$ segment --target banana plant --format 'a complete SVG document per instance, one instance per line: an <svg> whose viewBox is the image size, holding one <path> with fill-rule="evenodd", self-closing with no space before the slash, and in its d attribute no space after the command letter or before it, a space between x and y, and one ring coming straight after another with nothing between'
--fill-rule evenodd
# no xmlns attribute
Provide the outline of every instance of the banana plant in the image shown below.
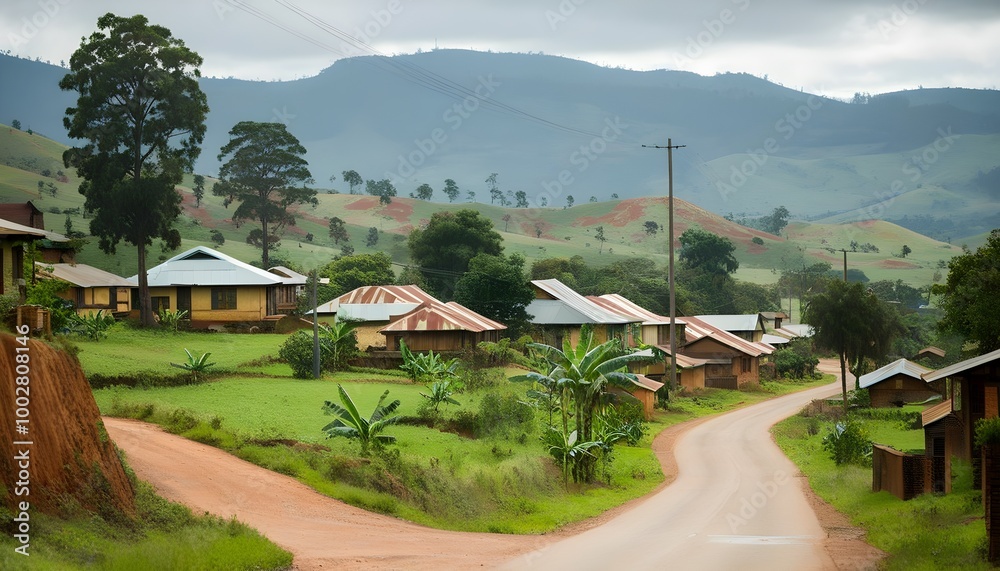
<svg viewBox="0 0 1000 571"><path fill-rule="evenodd" d="M187 355L187 362L179 364L170 362L171 366L183 369L191 373L193 382L198 382L198 374L207 372L208 369L217 363L209 363L208 359L211 353L203 353L200 357L196 357L189 351L185 348L184 350Z"/></svg>
<svg viewBox="0 0 1000 571"><path fill-rule="evenodd" d="M383 404L389 393L389 389L383 393L371 415L367 419L362 415L350 396L342 385L338 384L338 389L341 405L327 400L321 408L325 414L333 415L338 418L322 428L329 438L342 437L359 440L361 447L361 454L366 457L372 447L378 448L385 444L391 444L397 440L394 436L382 434L385 428L397 422L402 417L396 416L391 416L401 404L400 400L395 400L388 404Z"/></svg>
<svg viewBox="0 0 1000 571"><path fill-rule="evenodd" d="M430 387L430 394L418 393L423 397L428 399L433 406L434 413L438 412L440 404L449 404L460 405L460 403L452 397L453 393L451 385L451 381L440 381L433 383Z"/></svg>

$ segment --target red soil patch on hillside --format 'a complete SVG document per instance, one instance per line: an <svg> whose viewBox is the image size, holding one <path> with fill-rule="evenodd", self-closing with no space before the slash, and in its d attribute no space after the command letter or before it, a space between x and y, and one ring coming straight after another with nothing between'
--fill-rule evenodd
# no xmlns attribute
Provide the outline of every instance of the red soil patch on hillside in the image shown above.
<svg viewBox="0 0 1000 571"><path fill-rule="evenodd" d="M574 225L589 226L597 224L607 224L617 227L621 227L631 222L641 219L645 214L645 203L640 199L621 200L609 213L599 217L582 217L578 219Z"/></svg>
<svg viewBox="0 0 1000 571"><path fill-rule="evenodd" d="M412 205L402 200L396 199L386 206L381 208L380 212L385 215L391 217L399 223L408 223L413 213L413 209ZM372 210L380 207L379 200L375 197L361 197L344 205L345 210Z"/></svg>
<svg viewBox="0 0 1000 571"><path fill-rule="evenodd" d="M182 199L182 208L188 216L197 220L203 227L212 228L216 226L214 221L206 209L196 207L196 200L193 194L187 193L181 193Z"/></svg>
<svg viewBox="0 0 1000 571"><path fill-rule="evenodd" d="M891 259L887 259L880 262L880 266L891 269L912 269L920 267L915 264L907 262L900 260Z"/></svg>
<svg viewBox="0 0 1000 571"><path fill-rule="evenodd" d="M344 208L348 210L369 210L375 208L378 204L378 199L375 197L361 197L344 205Z"/></svg>

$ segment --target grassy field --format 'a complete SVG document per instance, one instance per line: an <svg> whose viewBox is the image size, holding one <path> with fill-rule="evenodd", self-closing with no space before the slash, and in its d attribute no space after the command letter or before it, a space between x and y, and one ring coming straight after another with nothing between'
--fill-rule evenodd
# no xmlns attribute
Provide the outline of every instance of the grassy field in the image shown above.
<svg viewBox="0 0 1000 571"><path fill-rule="evenodd" d="M886 492L871 493L872 471L870 466L836 466L821 445L822 438L832 427L832 422L824 422L817 434L809 435L815 421L798 414L775 426L773 432L780 447L808 478L810 486L824 499L866 531L867 541L890 555L884 565L887 570L920 570L953 569L984 570L992 568L985 561L986 540L981 492L972 489L972 473L968 464L954 463L953 493L946 495L926 494L905 502ZM865 420L864 424L870 432L873 440L903 450L923 450L923 430L905 429L897 422Z"/></svg>

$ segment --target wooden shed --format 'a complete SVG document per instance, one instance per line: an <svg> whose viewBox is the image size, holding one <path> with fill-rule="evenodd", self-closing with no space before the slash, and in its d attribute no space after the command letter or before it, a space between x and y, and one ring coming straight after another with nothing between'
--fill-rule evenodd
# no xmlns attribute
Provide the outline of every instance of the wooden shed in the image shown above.
<svg viewBox="0 0 1000 571"><path fill-rule="evenodd" d="M860 388L868 389L872 407L880 407L901 406L907 403L923 402L934 397L940 397L941 393L925 381L922 376L932 371L907 359L899 359L870 373L861 376L858 380Z"/></svg>

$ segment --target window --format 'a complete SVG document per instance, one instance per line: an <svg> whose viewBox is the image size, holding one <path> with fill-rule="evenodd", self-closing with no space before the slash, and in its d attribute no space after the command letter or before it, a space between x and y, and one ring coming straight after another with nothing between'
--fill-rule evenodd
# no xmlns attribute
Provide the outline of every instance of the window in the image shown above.
<svg viewBox="0 0 1000 571"><path fill-rule="evenodd" d="M169 296L152 296L151 299L152 310L154 313L158 313L162 310L170 310L170 300Z"/></svg>
<svg viewBox="0 0 1000 571"><path fill-rule="evenodd" d="M212 310L231 310L237 308L237 291L235 287L216 287L211 289Z"/></svg>
<svg viewBox="0 0 1000 571"><path fill-rule="evenodd" d="M751 360L752 359L745 357L740 358L741 364L741 370L743 373L747 373L751 372L752 367Z"/></svg>

